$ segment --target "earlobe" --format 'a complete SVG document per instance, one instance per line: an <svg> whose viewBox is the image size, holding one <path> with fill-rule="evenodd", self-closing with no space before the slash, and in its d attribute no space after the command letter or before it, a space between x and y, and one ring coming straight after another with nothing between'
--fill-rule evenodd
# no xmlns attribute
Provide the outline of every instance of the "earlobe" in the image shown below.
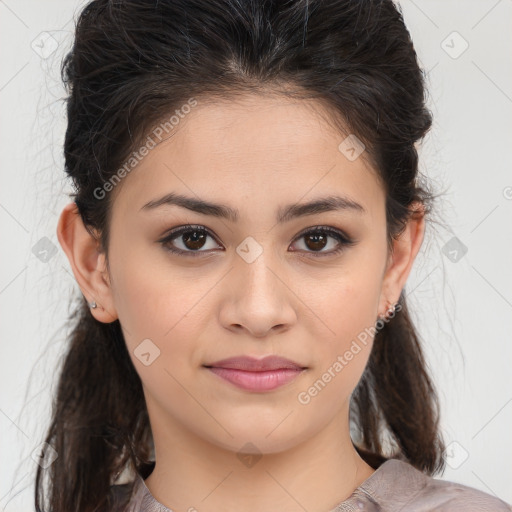
<svg viewBox="0 0 512 512"><path fill-rule="evenodd" d="M414 262L423 242L425 227L425 218L423 205L419 204L415 204L411 209L413 212L403 231L397 239L393 241L393 250L385 274L382 287L381 300L379 307L379 311L386 308L388 302L397 303L411 270Z"/></svg>
<svg viewBox="0 0 512 512"><path fill-rule="evenodd" d="M73 202L65 206L60 216L57 227L57 236L60 244L67 256L75 278L91 309L91 313L99 321L106 323L112 322L118 318L113 301L112 292L106 268L105 254L99 251L99 241L87 231L75 203Z"/></svg>

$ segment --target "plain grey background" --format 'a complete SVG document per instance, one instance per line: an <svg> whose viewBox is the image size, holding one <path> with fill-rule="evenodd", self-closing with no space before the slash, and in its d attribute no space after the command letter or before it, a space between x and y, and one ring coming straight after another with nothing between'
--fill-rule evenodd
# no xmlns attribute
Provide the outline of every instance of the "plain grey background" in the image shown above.
<svg viewBox="0 0 512 512"><path fill-rule="evenodd" d="M427 229L426 239L405 289L419 329L442 402L442 426L447 444L447 469L441 478L475 487L512 503L512 377L510 372L512 350L512 181L510 145L512 138L512 68L510 58L512 43L512 0L401 0L405 18L423 67L428 71L429 103L435 122L421 149L421 169L437 190L447 190L437 205L437 217L446 225ZM37 463L31 458L47 429L58 361L66 344L68 302L79 290L55 233L57 221L70 189L63 172L62 144L65 127L64 91L60 82L60 61L71 45L73 18L84 2L57 0L0 0L0 113L0 156L1 160L0 223L2 233L0 277L1 394L0 399L0 511L25 512L33 510L33 483Z"/></svg>

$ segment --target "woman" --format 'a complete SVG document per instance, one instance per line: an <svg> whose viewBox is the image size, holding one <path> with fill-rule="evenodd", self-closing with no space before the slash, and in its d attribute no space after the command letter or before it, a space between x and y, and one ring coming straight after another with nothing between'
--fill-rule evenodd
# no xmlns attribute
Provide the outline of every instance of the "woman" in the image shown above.
<svg viewBox="0 0 512 512"><path fill-rule="evenodd" d="M47 493L42 470L37 473L36 510L65 511L199 511L464 510L511 510L503 501L475 489L432 478L445 467L437 398L405 300L404 288L422 241L433 195L419 183L417 145L431 126L421 69L400 12L391 0L367 1L114 1L100 0L85 5L78 20L74 45L63 64L63 77L69 88L68 125L64 146L66 169L75 187L74 200L62 212L56 232L85 299L73 316L75 323L59 383L45 455L54 459L47 471Z"/></svg>

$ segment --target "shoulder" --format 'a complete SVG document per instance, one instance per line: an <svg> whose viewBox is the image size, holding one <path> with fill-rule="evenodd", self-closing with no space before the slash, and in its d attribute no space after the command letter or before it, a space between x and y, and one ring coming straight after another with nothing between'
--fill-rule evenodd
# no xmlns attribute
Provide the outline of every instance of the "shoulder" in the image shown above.
<svg viewBox="0 0 512 512"><path fill-rule="evenodd" d="M406 462L394 459L390 459L380 466L360 487L361 491L381 506L382 510L392 512L401 510L409 512L464 512L512 512L512 507L500 499L477 489L453 482L438 479L427 475Z"/></svg>

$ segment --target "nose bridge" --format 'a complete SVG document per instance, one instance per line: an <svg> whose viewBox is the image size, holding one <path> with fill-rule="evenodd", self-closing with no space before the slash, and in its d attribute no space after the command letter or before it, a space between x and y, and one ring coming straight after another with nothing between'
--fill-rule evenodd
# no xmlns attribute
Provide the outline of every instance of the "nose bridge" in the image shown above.
<svg viewBox="0 0 512 512"><path fill-rule="evenodd" d="M233 309L229 308L234 315L229 319L232 323L243 325L254 333L259 332L265 332L275 326L287 325L294 321L295 314L286 282L286 278L283 274L284 268L279 265L280 259L273 249L271 236L260 237L261 243L254 238L248 237L242 241L236 249L236 259L232 271L233 287L229 287L234 291L231 302Z"/></svg>
<svg viewBox="0 0 512 512"><path fill-rule="evenodd" d="M260 238L261 242L250 236L242 241L236 249L238 260L235 265L235 272L243 291L249 291L257 295L264 294L266 301L280 293L278 289L278 280L275 274L280 271L275 268L277 259L274 255L271 246L271 237Z"/></svg>

